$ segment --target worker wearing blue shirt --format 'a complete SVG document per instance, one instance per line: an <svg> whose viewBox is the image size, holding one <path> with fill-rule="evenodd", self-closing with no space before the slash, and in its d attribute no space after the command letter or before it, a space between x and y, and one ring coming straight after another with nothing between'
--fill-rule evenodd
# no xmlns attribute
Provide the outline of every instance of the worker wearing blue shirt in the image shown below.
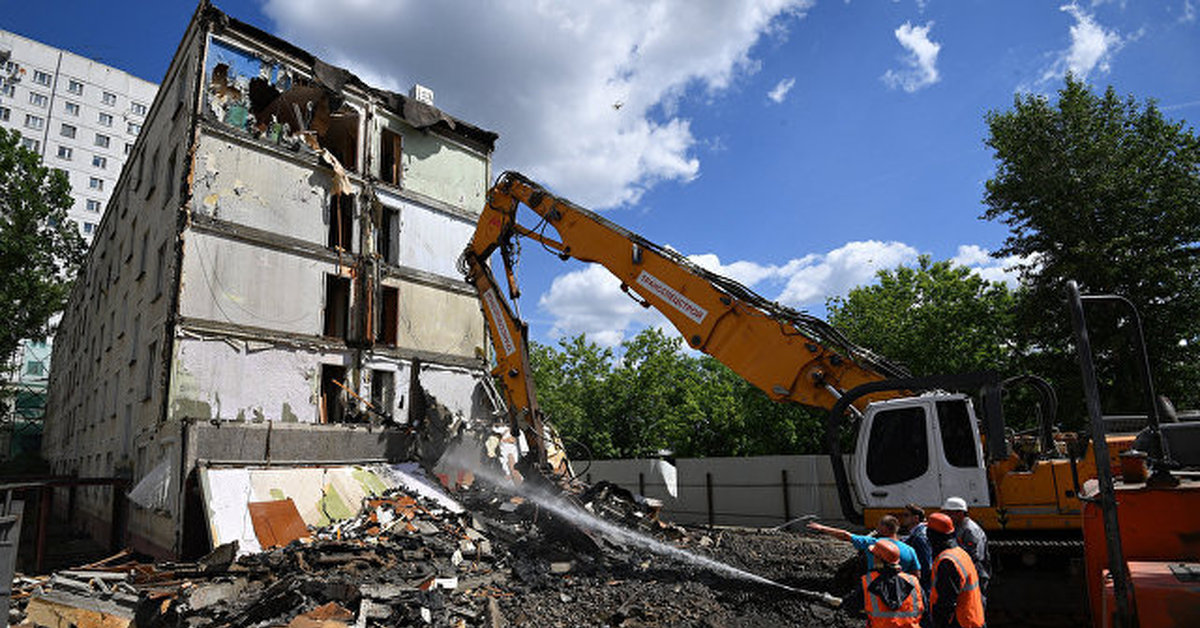
<svg viewBox="0 0 1200 628"><path fill-rule="evenodd" d="M897 518L891 515L885 515L879 520L873 535L863 535L853 534L848 531L812 522L807 525L808 529L828 535L851 543L857 549L864 553L867 559L867 566L868 572L874 569L874 557L870 551L870 547L880 538L885 538L894 541L900 553L900 566L903 571L919 577L921 572L920 565L916 552L912 547L898 539L899 523Z"/></svg>

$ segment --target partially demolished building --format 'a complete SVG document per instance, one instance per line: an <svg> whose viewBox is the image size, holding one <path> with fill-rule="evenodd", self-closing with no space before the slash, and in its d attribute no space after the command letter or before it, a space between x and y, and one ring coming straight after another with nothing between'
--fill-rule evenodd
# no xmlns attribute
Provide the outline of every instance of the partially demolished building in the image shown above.
<svg viewBox="0 0 1200 628"><path fill-rule="evenodd" d="M430 91L417 87L410 98L370 87L356 77L202 2L186 30L110 201L56 337L43 451L58 475L129 477L133 503L125 512L110 508L111 487L87 487L71 498L74 518L104 536L115 524L132 548L155 555L180 555L208 549L196 469L223 461L253 462L393 460L413 455L412 425L435 402L452 416L481 417L494 407L480 355L485 329L476 298L455 267L487 192L495 135L434 108Z"/></svg>

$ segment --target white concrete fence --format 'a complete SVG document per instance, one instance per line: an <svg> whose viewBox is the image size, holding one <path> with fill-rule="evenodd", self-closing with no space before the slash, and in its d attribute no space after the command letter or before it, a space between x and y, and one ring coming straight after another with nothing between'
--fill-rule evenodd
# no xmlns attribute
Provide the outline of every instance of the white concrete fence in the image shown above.
<svg viewBox="0 0 1200 628"><path fill-rule="evenodd" d="M583 479L592 483L607 480L635 493L663 501L663 518L680 524L719 525L771 528L806 514L813 514L823 521L843 522L836 486L828 457L823 455L677 459L677 497L668 493L658 459L635 459L595 461L585 470L586 463L573 463ZM851 469L852 457L846 456L846 463Z"/></svg>

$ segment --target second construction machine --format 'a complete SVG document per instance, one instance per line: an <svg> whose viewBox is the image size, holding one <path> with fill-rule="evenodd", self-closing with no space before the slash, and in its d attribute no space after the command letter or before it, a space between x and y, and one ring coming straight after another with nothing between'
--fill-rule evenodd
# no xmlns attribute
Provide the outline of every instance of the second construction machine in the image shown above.
<svg viewBox="0 0 1200 628"><path fill-rule="evenodd" d="M490 189L476 231L461 260L464 274L477 289L495 351L494 375L501 381L514 427L520 429L538 462L564 473L567 466L538 405L526 345L527 329L510 301L518 296L514 267L518 237L531 240L562 257L601 264L622 282L622 289L641 304L657 309L674 325L691 348L713 356L775 400L828 410L826 437L846 519L869 524L909 503L937 507L948 495L966 498L973 518L991 532L1076 531L1065 536L1078 538L1081 507L1077 487L1096 474L1092 449L1084 442L1065 443L1049 429L1053 418L1053 392L1035 377L1031 380L1046 402L1038 441L1040 456L1017 455L1007 437L1000 399L1005 382L987 373L915 378L882 357L854 344L825 321L768 300L733 280L703 269L678 253L654 243L552 193L518 173L507 172ZM853 465L847 469L840 453L841 426L848 416L857 424ZM509 297L504 296L489 261L497 251L505 268ZM523 204L536 217L532 228L518 223L518 211ZM1110 440L1110 466L1129 443Z"/></svg>

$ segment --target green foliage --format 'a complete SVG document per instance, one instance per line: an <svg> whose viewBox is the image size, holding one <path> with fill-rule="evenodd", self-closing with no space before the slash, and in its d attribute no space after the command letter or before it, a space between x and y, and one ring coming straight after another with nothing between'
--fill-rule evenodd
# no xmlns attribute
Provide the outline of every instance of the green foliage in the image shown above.
<svg viewBox="0 0 1200 628"><path fill-rule="evenodd" d="M0 278L0 359L6 361L13 355L22 339L44 337L49 333L48 322L50 316L63 308L72 282L85 251L83 240L67 218L67 210L72 203L68 181L64 173L45 167L37 154L20 146L20 134L0 129Z"/></svg>
<svg viewBox="0 0 1200 628"><path fill-rule="evenodd" d="M1156 386L1182 406L1196 406L1200 387L1200 240L1200 143L1192 129L1163 117L1153 102L1118 97L1111 87L1099 96L1081 81L1068 77L1055 102L1039 94L1016 97L1012 110L987 114L988 142L997 163L996 176L987 182L985 218L1005 223L1012 231L997 256L1023 256L1022 281L1029 290L1020 303L1017 320L1027 365L1055 381L1067 416L1083 416L1065 288L1067 280L1076 279L1085 293L1115 293L1129 299L1141 309ZM1090 306L1091 338L1097 349L1106 412L1145 410L1123 317L1117 313Z"/></svg>
<svg viewBox="0 0 1200 628"><path fill-rule="evenodd" d="M596 459L640 457L668 448L683 457L759 455L820 452L822 414L796 405L777 404L711 357L685 353L680 338L649 328L622 344L620 355L587 341L583 335L560 341L557 349L532 342L530 357L541 407L568 440L585 444Z"/></svg>
<svg viewBox="0 0 1200 628"><path fill-rule="evenodd" d="M827 303L829 321L844 332L851 340L908 367L914 376L993 370L1003 374L1009 371L1009 360L1015 334L1013 319L1015 296L1003 283L986 281L965 266L954 266L948 261L932 262L928 256L921 256L916 267L901 266L893 270L882 270L877 273L878 284L854 288L846 296L832 299Z"/></svg>

